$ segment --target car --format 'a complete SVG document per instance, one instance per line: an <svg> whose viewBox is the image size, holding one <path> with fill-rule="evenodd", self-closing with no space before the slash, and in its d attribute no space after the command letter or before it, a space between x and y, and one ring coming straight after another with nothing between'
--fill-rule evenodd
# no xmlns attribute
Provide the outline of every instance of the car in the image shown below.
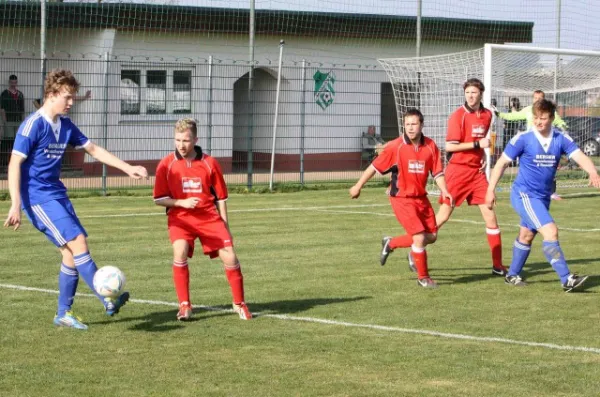
<svg viewBox="0 0 600 397"><path fill-rule="evenodd" d="M562 118L567 123L567 130L569 134L575 141L584 153L588 156L600 156L600 117L582 116L566 116Z"/></svg>

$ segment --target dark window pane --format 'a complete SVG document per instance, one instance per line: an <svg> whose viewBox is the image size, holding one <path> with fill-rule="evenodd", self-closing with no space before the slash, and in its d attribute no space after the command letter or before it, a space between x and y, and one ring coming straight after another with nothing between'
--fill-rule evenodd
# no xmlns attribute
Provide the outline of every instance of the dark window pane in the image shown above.
<svg viewBox="0 0 600 397"><path fill-rule="evenodd" d="M146 113L151 114L162 114L166 113L166 84L167 72L164 70L148 70L146 77L146 99L147 103L146 108Z"/></svg>
<svg viewBox="0 0 600 397"><path fill-rule="evenodd" d="M120 92L121 110L121 114L140 114L140 90L141 72L138 70L122 70L121 73Z"/></svg>
<svg viewBox="0 0 600 397"><path fill-rule="evenodd" d="M191 113L191 71L187 70L182 71L173 71L173 113Z"/></svg>

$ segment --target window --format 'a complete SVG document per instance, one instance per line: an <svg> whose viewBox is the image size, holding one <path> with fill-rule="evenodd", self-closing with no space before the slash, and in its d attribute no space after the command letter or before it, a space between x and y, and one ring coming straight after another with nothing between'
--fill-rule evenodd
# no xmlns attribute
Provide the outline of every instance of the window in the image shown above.
<svg viewBox="0 0 600 397"><path fill-rule="evenodd" d="M191 113L191 71L178 70L173 72L173 113L179 114L184 113Z"/></svg>
<svg viewBox="0 0 600 397"><path fill-rule="evenodd" d="M124 66L121 71L120 93L121 115L149 115L186 114L192 112L191 100L192 80L192 70L183 70L179 68L168 67L160 69L151 67L141 68Z"/></svg>
<svg viewBox="0 0 600 397"><path fill-rule="evenodd" d="M140 85L141 81L140 77L141 75L139 70L122 70L121 75L120 93L121 103L121 114L140 114Z"/></svg>

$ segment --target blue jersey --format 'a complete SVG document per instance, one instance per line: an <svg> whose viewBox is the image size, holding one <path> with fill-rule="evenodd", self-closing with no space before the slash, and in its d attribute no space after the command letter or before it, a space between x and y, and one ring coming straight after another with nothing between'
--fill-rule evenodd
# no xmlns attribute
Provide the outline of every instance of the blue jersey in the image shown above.
<svg viewBox="0 0 600 397"><path fill-rule="evenodd" d="M569 135L557 129L553 128L549 136L545 138L534 129L518 134L509 141L502 156L512 161L520 157L518 174L512 189L524 193L533 198L549 199L552 193L553 182L560 159L563 154L569 157L580 150Z"/></svg>
<svg viewBox="0 0 600 397"><path fill-rule="evenodd" d="M57 199L67 198L66 188L60 180L60 176L62 161L67 145L71 145L77 148L86 147L90 142L68 117L58 117L57 123L53 123L48 117L37 111L28 117L21 125L16 136L12 154L26 158L21 168L21 196L23 208Z"/></svg>

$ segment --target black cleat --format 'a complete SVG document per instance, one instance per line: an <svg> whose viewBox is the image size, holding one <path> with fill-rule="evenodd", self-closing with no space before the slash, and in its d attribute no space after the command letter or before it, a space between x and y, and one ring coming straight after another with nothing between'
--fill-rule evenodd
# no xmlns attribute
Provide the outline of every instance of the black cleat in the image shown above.
<svg viewBox="0 0 600 397"><path fill-rule="evenodd" d="M384 237L382 240L382 248L380 256L380 262L381 266L384 266L390 253L393 251L390 247L390 243L392 239L392 237Z"/></svg>
<svg viewBox="0 0 600 397"><path fill-rule="evenodd" d="M571 274L568 278L567 282L562 285L565 292L570 292L583 286L584 283L588 277L589 276L579 276L576 274Z"/></svg>
<svg viewBox="0 0 600 397"><path fill-rule="evenodd" d="M525 281L523 281L521 277L517 276L511 276L507 275L506 277L505 275L505 283L513 286L520 287L524 287L528 285Z"/></svg>

